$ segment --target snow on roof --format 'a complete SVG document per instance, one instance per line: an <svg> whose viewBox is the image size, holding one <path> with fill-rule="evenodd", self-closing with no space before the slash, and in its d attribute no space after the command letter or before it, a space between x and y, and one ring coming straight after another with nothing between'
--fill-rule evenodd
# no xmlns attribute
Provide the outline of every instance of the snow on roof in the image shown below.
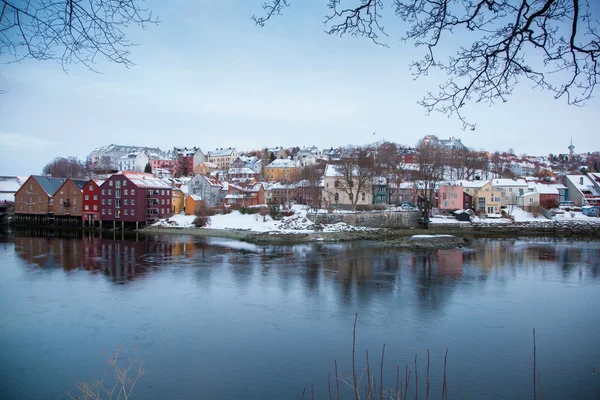
<svg viewBox="0 0 600 400"><path fill-rule="evenodd" d="M215 169L219 167L215 164L211 162L205 161L198 163L198 165L203 165L209 168L212 168Z"/></svg>
<svg viewBox="0 0 600 400"><path fill-rule="evenodd" d="M267 167L272 168L294 168L298 167L298 163L297 160L285 159L276 159L268 165L267 166Z"/></svg>
<svg viewBox="0 0 600 400"><path fill-rule="evenodd" d="M120 171L114 175L122 175L128 178L132 183L138 187L143 188L152 188L169 189L172 187L159 178L156 177L151 174L147 173L127 171Z"/></svg>
<svg viewBox="0 0 600 400"><path fill-rule="evenodd" d="M224 197L227 199L240 199L244 198L244 195L242 194L229 194Z"/></svg>
<svg viewBox="0 0 600 400"><path fill-rule="evenodd" d="M552 184L534 183L530 183L530 187L532 187L535 191L536 192L542 194L554 194L558 195L559 193L559 189L566 189L565 185L559 184Z"/></svg>
<svg viewBox="0 0 600 400"><path fill-rule="evenodd" d="M590 186L593 186L593 183L587 176L583 175L567 175L566 177L571 183L575 187L580 190L590 190Z"/></svg>
<svg viewBox="0 0 600 400"><path fill-rule="evenodd" d="M192 198L195 201L202 201L202 200L201 196L193 194L189 194L188 197Z"/></svg>
<svg viewBox="0 0 600 400"><path fill-rule="evenodd" d="M338 177L342 176L342 175L337 166L337 165L332 164L328 164L326 167L324 175L326 177ZM353 176L358 176L358 172L354 170Z"/></svg>
<svg viewBox="0 0 600 400"><path fill-rule="evenodd" d="M246 167L242 167L244 168L230 168L228 172L228 174L232 175L233 174L252 174L252 175L256 174L256 172L250 168Z"/></svg>
<svg viewBox="0 0 600 400"><path fill-rule="evenodd" d="M0 192L7 193L14 193L19 190L20 186L21 188L22 182L16 177L0 177Z"/></svg>
<svg viewBox="0 0 600 400"><path fill-rule="evenodd" d="M515 180L511 179L493 179L491 184L495 187L500 186L513 186L525 187L527 186L527 182L523 179L519 179Z"/></svg>
<svg viewBox="0 0 600 400"><path fill-rule="evenodd" d="M218 149L210 153L210 157L218 157L231 156L235 150L235 148L229 148L225 149Z"/></svg>
<svg viewBox="0 0 600 400"><path fill-rule="evenodd" d="M471 181L467 180L456 180L454 181L448 181L442 182L441 181L440 186L461 186L465 188L481 188L490 182L489 180L475 180Z"/></svg>

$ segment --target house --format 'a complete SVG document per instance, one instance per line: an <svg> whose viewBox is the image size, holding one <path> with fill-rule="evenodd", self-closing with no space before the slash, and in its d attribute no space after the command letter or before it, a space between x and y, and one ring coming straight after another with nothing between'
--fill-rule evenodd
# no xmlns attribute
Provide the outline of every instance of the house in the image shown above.
<svg viewBox="0 0 600 400"><path fill-rule="evenodd" d="M81 219L83 215L83 193L82 191L88 182L87 180L75 180L68 178L63 183L56 191L53 196L54 212L55 217L76 217L77 219Z"/></svg>
<svg viewBox="0 0 600 400"><path fill-rule="evenodd" d="M158 148L112 144L110 145L104 146L94 149L87 158L87 161L90 166L95 169L102 168L100 169L119 170L119 162L124 155L141 152L155 153L159 154L163 152Z"/></svg>
<svg viewBox="0 0 600 400"><path fill-rule="evenodd" d="M25 181L26 179L21 178L16 176L0 176L0 204L11 204L15 202L15 195Z"/></svg>
<svg viewBox="0 0 600 400"><path fill-rule="evenodd" d="M447 182L440 183L438 198L439 209L441 214L446 215L452 214L454 211L472 209L472 195L466 193L463 186L455 183Z"/></svg>
<svg viewBox="0 0 600 400"><path fill-rule="evenodd" d="M516 205L526 210L531 207L540 206L540 193L532 191L534 192L527 192L522 195L517 197L517 201Z"/></svg>
<svg viewBox="0 0 600 400"><path fill-rule="evenodd" d="M423 140L424 144L433 143L439 145L442 149L447 150L465 150L468 148L462 143L461 139L459 139L452 137L443 140L434 135L426 135Z"/></svg>
<svg viewBox="0 0 600 400"><path fill-rule="evenodd" d="M160 218L166 218L172 215L171 201L172 197L171 186L151 174L136 172L122 171L109 177L100 187L101 195L100 215L101 223L105 221L112 222L114 227L119 220L123 227L127 223L135 223L137 228L139 223L148 224L154 222Z"/></svg>
<svg viewBox="0 0 600 400"><path fill-rule="evenodd" d="M225 196L224 203L231 206L238 206L240 207L245 205L244 203L245 195L244 190L242 187L229 182L227 195Z"/></svg>
<svg viewBox="0 0 600 400"><path fill-rule="evenodd" d="M220 191L224 186L217 180L208 176L200 174L196 174L187 184L187 193L199 196L203 199L205 205L209 207L216 207L221 204L220 197Z"/></svg>
<svg viewBox="0 0 600 400"><path fill-rule="evenodd" d="M271 148L267 149L267 154L268 152L269 156L273 157L276 159L286 159L288 158L288 154L286 150L282 147L274 147L276 148Z"/></svg>
<svg viewBox="0 0 600 400"><path fill-rule="evenodd" d="M300 204L309 205L313 207L320 208L322 203L323 179L318 182L311 182L308 180L302 180L296 184L296 201Z"/></svg>
<svg viewBox="0 0 600 400"><path fill-rule="evenodd" d="M195 165L194 170L194 174L198 174L209 175L213 172L217 170L217 165L213 163L206 161L199 163Z"/></svg>
<svg viewBox="0 0 600 400"><path fill-rule="evenodd" d="M516 176L523 177L529 176L533 176L536 170L536 165L529 162L523 161L518 162L512 162L510 165L511 172Z"/></svg>
<svg viewBox="0 0 600 400"><path fill-rule="evenodd" d="M238 158L238 153L236 149L231 147L225 149L221 148L214 151L210 153L208 157L208 161L212 163L217 165L217 169L221 170L225 170L230 168L230 164Z"/></svg>
<svg viewBox="0 0 600 400"><path fill-rule="evenodd" d="M353 187L357 187L351 191L351 195L342 189L342 175L334 164L328 164L325 169L324 178L324 185L322 195L323 201L326 207L332 206L345 205L345 206L354 205L354 196L358 196L356 203L357 205L372 204L373 200L373 193L371 189L371 182L368 182L367 186L359 190L358 188L358 178L353 178ZM354 173L353 176L358 176L358 173Z"/></svg>
<svg viewBox="0 0 600 400"><path fill-rule="evenodd" d="M182 189L176 187L172 187L171 192L171 196L172 196L171 200L172 212L176 215L181 213L184 209L185 204L184 199L185 196Z"/></svg>
<svg viewBox="0 0 600 400"><path fill-rule="evenodd" d="M298 161L293 159L276 159L265 167L265 180L272 182L284 182L282 183L290 182L298 178L300 174L300 166Z"/></svg>
<svg viewBox="0 0 600 400"><path fill-rule="evenodd" d="M537 182L530 182L529 184L531 189L535 192L539 194L539 204L543 207L547 209L554 205L559 205L564 204L567 200L567 189L564 185L559 183L549 184Z"/></svg>
<svg viewBox="0 0 600 400"><path fill-rule="evenodd" d="M140 151L138 152L134 152L123 155L119 160L118 165L118 169L121 171L131 171L144 172L146 166L150 161L150 157L146 151Z"/></svg>
<svg viewBox="0 0 600 400"><path fill-rule="evenodd" d="M202 196L191 194L186 197L185 204L185 214L188 215L195 215L199 212L203 205L203 201L201 197Z"/></svg>
<svg viewBox="0 0 600 400"><path fill-rule="evenodd" d="M164 176L168 175L173 176L177 173L177 164L176 155L172 152L163 152L159 153L151 152L149 155L150 160L149 160L152 171L152 173L157 174L161 174ZM163 171L169 171L169 174L167 174Z"/></svg>
<svg viewBox="0 0 600 400"><path fill-rule="evenodd" d="M528 191L528 183L523 179L492 179L492 186L495 191L499 191L501 199L502 206L513 205L517 204L517 197L522 195Z"/></svg>
<svg viewBox="0 0 600 400"><path fill-rule="evenodd" d="M574 205L579 207L584 206L595 206L600 205L600 192L589 177L585 175L566 175L564 178L564 183L568 190L568 198Z"/></svg>
<svg viewBox="0 0 600 400"><path fill-rule="evenodd" d="M278 182L273 184L268 185L265 194L265 198L268 204L285 204L289 202L297 197L296 186L293 184L283 184Z"/></svg>
<svg viewBox="0 0 600 400"><path fill-rule="evenodd" d="M478 189L473 196L473 204L476 212L483 212L487 214L501 214L501 209L502 203L501 192L493 187L491 181L486 181L484 185L479 188Z"/></svg>
<svg viewBox="0 0 600 400"><path fill-rule="evenodd" d="M200 148L196 147L190 148L185 147L183 148L173 148L173 153L175 154L176 162L176 169L175 176L189 176L193 175L195 170L195 166L202 162L206 161L206 157Z"/></svg>
<svg viewBox="0 0 600 400"><path fill-rule="evenodd" d="M66 179L53 177L49 175L44 176L36 175L31 175L23 184L15 194L15 205L14 210L15 214L22 214L42 216L50 215L54 215L54 206L53 197L57 190L62 186Z"/></svg>
<svg viewBox="0 0 600 400"><path fill-rule="evenodd" d="M82 220L88 222L88 225L92 225L96 222L100 221L100 206L101 202L100 195L100 187L104 181L96 180L89 180L82 190L83 199L82 204L83 208L82 213Z"/></svg>
<svg viewBox="0 0 600 400"><path fill-rule="evenodd" d="M240 168L229 168L228 173L228 179L232 181L255 181L257 173L250 168L246 167Z"/></svg>
<svg viewBox="0 0 600 400"><path fill-rule="evenodd" d="M374 177L372 186L373 196L373 204L389 204L390 200L389 181L384 177Z"/></svg>
<svg viewBox="0 0 600 400"><path fill-rule="evenodd" d="M587 216L590 217L599 217L600 215L600 206L583 206L582 209L582 213Z"/></svg>

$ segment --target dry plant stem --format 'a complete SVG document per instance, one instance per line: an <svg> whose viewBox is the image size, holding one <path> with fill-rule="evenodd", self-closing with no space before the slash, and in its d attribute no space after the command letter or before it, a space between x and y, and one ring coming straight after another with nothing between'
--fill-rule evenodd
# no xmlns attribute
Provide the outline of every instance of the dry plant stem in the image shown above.
<svg viewBox="0 0 600 400"><path fill-rule="evenodd" d="M304 400L305 392L306 391L306 387L304 387L303 390L302 394L300 398L300 400Z"/></svg>
<svg viewBox="0 0 600 400"><path fill-rule="evenodd" d="M355 351L356 331L356 327L358 315L358 313L355 314L353 333L352 355L352 375L355 394L355 396L356 400L360 400L359 392L356 375L355 368Z"/></svg>
<svg viewBox="0 0 600 400"><path fill-rule="evenodd" d="M408 364L406 364L405 380L404 395L403 400L406 400L407 398L408 390L410 379L410 372L408 369Z"/></svg>
<svg viewBox="0 0 600 400"><path fill-rule="evenodd" d="M429 400L430 384L429 379L429 375L430 357L430 353L428 348L427 351L427 358L426 377L426 400Z"/></svg>
<svg viewBox="0 0 600 400"><path fill-rule="evenodd" d="M367 395L367 400L372 394L371 377L370 373L370 369L368 353L368 348L366 351L366 355L367 375L367 386L368 390Z"/></svg>
<svg viewBox="0 0 600 400"><path fill-rule="evenodd" d="M397 365L396 374L396 387L395 396L395 400L399 400L399 365Z"/></svg>
<svg viewBox="0 0 600 400"><path fill-rule="evenodd" d="M446 399L444 398L446 397L447 399L446 388L446 373L447 359L448 349L447 349L445 354L444 361L443 383L442 392L442 400Z"/></svg>
<svg viewBox="0 0 600 400"><path fill-rule="evenodd" d="M417 359L417 355L415 355L414 363L415 365L415 400L418 400L418 374Z"/></svg>
<svg viewBox="0 0 600 400"><path fill-rule="evenodd" d="M536 400L537 391L536 386L536 349L535 332L535 328L533 328L533 399Z"/></svg>
<svg viewBox="0 0 600 400"><path fill-rule="evenodd" d="M380 400L383 400L383 366L385 351L385 344L383 344L381 360L380 367L380 382L379 391L380 397L379 395Z"/></svg>
<svg viewBox="0 0 600 400"><path fill-rule="evenodd" d="M334 360L334 365L336 381L336 396L337 400L340 400L339 383L339 378L337 364L337 360Z"/></svg>

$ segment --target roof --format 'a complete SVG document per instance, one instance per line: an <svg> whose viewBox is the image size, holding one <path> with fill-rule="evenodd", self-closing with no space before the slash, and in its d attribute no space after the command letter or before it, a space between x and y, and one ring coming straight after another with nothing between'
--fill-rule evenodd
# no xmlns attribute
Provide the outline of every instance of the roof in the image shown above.
<svg viewBox="0 0 600 400"><path fill-rule="evenodd" d="M297 160L287 159L276 159L268 165L267 166L267 167L272 168L297 168L298 164Z"/></svg>
<svg viewBox="0 0 600 400"><path fill-rule="evenodd" d="M86 180L72 179L72 181L81 191L89 181L90 180Z"/></svg>
<svg viewBox="0 0 600 400"><path fill-rule="evenodd" d="M24 181L21 181L21 179L15 176L16 177L6 177L2 176L4 177L0 177L0 193L16 193L19 189Z"/></svg>
<svg viewBox="0 0 600 400"><path fill-rule="evenodd" d="M229 148L225 149L218 149L210 153L209 157L218 157L231 156L235 150L235 148Z"/></svg>
<svg viewBox="0 0 600 400"><path fill-rule="evenodd" d="M31 177L36 180L36 181L49 196L53 196L55 193L65 181L65 178L57 178L49 176L33 175Z"/></svg>
<svg viewBox="0 0 600 400"><path fill-rule="evenodd" d="M195 201L202 201L202 200L201 196L193 194L189 194L188 197L192 198Z"/></svg>
<svg viewBox="0 0 600 400"><path fill-rule="evenodd" d="M525 180L521 179L514 180L512 179L492 179L492 184L494 187L499 186L513 186L525 187L527 186L527 182Z"/></svg>
<svg viewBox="0 0 600 400"><path fill-rule="evenodd" d="M250 168L246 167L242 167L244 168L230 168L228 172L228 174L232 175L233 174L256 174L256 172Z"/></svg>
<svg viewBox="0 0 600 400"><path fill-rule="evenodd" d="M147 173L127 171L121 171L113 175L122 175L126 177L136 186L140 188L151 188L170 189L171 186L159 178L156 177L151 174Z"/></svg>
<svg viewBox="0 0 600 400"><path fill-rule="evenodd" d="M203 165L207 167L207 168L211 168L215 169L219 167L215 164L211 162L205 161L202 162L200 162L196 165Z"/></svg>
<svg viewBox="0 0 600 400"><path fill-rule="evenodd" d="M342 176L342 175L337 167L337 165L332 164L328 164L326 167L324 175L326 177L338 177ZM357 171L354 171L353 175L358 177L358 175Z"/></svg>
<svg viewBox="0 0 600 400"><path fill-rule="evenodd" d="M589 190L591 185L592 186L593 186L593 182L585 175L567 175L566 178L570 181L573 186L580 190Z"/></svg>
<svg viewBox="0 0 600 400"><path fill-rule="evenodd" d="M476 189L484 187L484 186L490 182L489 180L476 180L472 181L466 180L457 180L455 181L448 181L442 182L441 181L440 186L462 186L463 188Z"/></svg>
<svg viewBox="0 0 600 400"><path fill-rule="evenodd" d="M558 195L560 189L566 189L565 185L559 184L552 184L534 183L530 183L531 187L538 193L543 194L554 194Z"/></svg>

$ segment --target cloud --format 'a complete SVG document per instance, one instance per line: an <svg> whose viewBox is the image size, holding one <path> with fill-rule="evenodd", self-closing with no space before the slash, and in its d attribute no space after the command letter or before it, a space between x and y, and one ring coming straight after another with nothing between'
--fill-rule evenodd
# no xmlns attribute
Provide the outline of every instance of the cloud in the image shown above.
<svg viewBox="0 0 600 400"><path fill-rule="evenodd" d="M59 143L55 141L42 138L9 132L0 132L0 142L3 148L9 150L24 150L28 149L32 150L39 151L42 146L54 146Z"/></svg>

